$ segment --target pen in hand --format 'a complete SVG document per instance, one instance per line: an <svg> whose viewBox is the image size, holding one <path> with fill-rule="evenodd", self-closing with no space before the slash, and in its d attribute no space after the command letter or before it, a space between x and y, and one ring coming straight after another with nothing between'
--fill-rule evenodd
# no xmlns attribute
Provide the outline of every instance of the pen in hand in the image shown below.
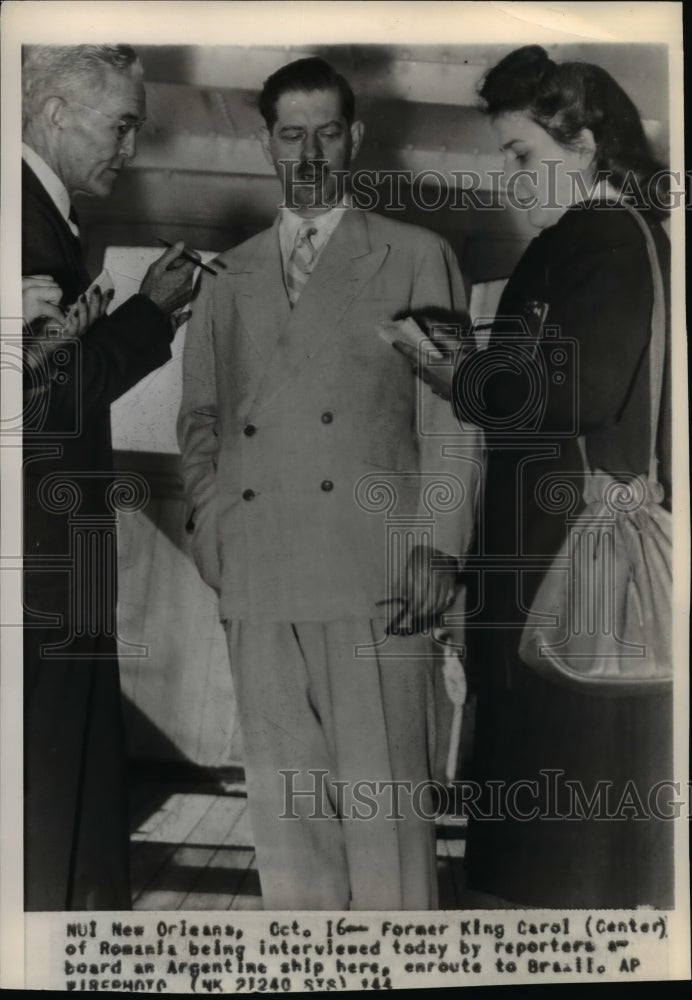
<svg viewBox="0 0 692 1000"><path fill-rule="evenodd" d="M194 263L211 275L216 276L218 272L200 260L195 256L186 250L182 250L181 255L186 259ZM169 248L175 245L174 244L158 236L157 238L161 244Z"/></svg>

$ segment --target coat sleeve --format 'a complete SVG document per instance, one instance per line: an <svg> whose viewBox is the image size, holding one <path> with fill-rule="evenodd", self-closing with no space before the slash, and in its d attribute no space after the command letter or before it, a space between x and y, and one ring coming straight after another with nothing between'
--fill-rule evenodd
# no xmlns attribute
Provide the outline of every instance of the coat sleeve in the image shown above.
<svg viewBox="0 0 692 1000"><path fill-rule="evenodd" d="M62 369L61 374L68 376L63 390L55 379L49 357L41 367L40 380L51 392L46 418L61 427L62 413L74 411L74 386L78 387L78 402L85 420L94 412L107 407L149 373L170 359L172 332L170 321L148 297L137 293L110 314L101 318L84 333L70 353L69 370ZM90 283L78 246L67 245L61 238L55 217L56 213L39 204L32 192L25 187L23 191L22 242L22 270L24 275L49 274L63 290L63 305L70 305Z"/></svg>
<svg viewBox="0 0 692 1000"><path fill-rule="evenodd" d="M449 402L435 395L424 382L417 380L417 412L420 464L422 480L418 515L422 526L432 518L433 530L432 544L440 551L462 558L469 547L473 536L477 503L482 476L482 434L475 426L458 422ZM468 326L467 301L461 274L453 250L445 240L438 239L420 261L415 277L411 306L412 312L434 317L436 322L449 323L459 328Z"/></svg>
<svg viewBox="0 0 692 1000"><path fill-rule="evenodd" d="M219 594L221 587L221 570L218 540L217 466L218 460L217 409L214 343L213 281L204 276L188 322L183 358L183 392L177 427L178 438L182 459L182 471L186 500L186 529L191 536L191 551L202 579Z"/></svg>
<svg viewBox="0 0 692 1000"><path fill-rule="evenodd" d="M74 341L67 365L62 365L58 373L53 362L57 352L45 352L45 361L25 369L25 392L30 400L37 392L49 394L44 419L46 428L63 426L64 415L74 413L75 403L80 409L82 422L88 422L91 416L100 413L143 378L171 358L170 342L172 333L170 322L146 296L137 295L132 297L110 315L103 317L91 326L82 337Z"/></svg>
<svg viewBox="0 0 692 1000"><path fill-rule="evenodd" d="M139 382L145 376L171 358L172 327L167 317L147 296L138 294L131 297L110 315L105 316L90 327L81 339L82 395L86 408L110 404Z"/></svg>

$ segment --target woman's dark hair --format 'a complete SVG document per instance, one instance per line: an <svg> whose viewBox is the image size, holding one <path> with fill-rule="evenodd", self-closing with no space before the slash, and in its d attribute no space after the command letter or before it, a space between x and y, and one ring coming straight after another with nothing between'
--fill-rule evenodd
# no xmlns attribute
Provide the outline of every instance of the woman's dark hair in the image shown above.
<svg viewBox="0 0 692 1000"><path fill-rule="evenodd" d="M277 104L280 97L287 92L294 91L313 92L311 91L334 89L340 94L342 111L344 118L349 126L353 123L355 106L354 96L351 87L345 78L336 72L330 64L318 57L309 57L295 61L280 68L265 81L258 102L258 107L270 132L277 120Z"/></svg>
<svg viewBox="0 0 692 1000"><path fill-rule="evenodd" d="M581 62L555 63L541 46L533 45L520 48L507 55L484 76L479 91L485 113L493 116L512 111L523 111L559 144L567 148L573 147L583 129L589 129L593 134L596 146L594 167L597 175L607 176L615 189L621 191L635 180L638 192L648 204L649 181L663 167L654 157L645 134L639 113L630 99L609 73L597 65ZM656 208L661 210L659 193Z"/></svg>

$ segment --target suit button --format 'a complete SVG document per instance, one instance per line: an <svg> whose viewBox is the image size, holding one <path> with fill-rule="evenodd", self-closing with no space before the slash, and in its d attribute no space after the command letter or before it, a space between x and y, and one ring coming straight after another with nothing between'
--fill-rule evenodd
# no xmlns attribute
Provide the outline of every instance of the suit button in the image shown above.
<svg viewBox="0 0 692 1000"><path fill-rule="evenodd" d="M326 411L321 415L321 419L324 424L330 424L334 419L332 411Z"/></svg>
<svg viewBox="0 0 692 1000"><path fill-rule="evenodd" d="M255 492L251 489L247 489L243 491L242 496L244 500L249 501L253 500L255 497Z"/></svg>
<svg viewBox="0 0 692 1000"><path fill-rule="evenodd" d="M256 432L256 428L253 424L248 424L244 427L243 432L244 434L249 437L253 436Z"/></svg>
<svg viewBox="0 0 692 1000"><path fill-rule="evenodd" d="M333 482L330 480L324 480L321 484L321 490L325 492L329 492L333 490L334 486Z"/></svg>

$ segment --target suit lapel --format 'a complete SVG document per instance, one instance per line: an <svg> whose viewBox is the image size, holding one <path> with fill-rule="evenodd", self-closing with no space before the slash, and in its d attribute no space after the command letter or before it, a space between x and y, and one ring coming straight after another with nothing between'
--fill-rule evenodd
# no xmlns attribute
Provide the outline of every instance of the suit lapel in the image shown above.
<svg viewBox="0 0 692 1000"><path fill-rule="evenodd" d="M70 296L70 290L64 289L65 294L70 301L65 304L70 304L80 292L87 288L90 283L90 277L84 265L83 255L80 240L73 234L65 220L50 196L24 159L22 165L22 177L23 187L31 192L51 220L51 224L61 245L66 263L75 276L75 294Z"/></svg>
<svg viewBox="0 0 692 1000"><path fill-rule="evenodd" d="M366 213L355 210L348 210L332 235L319 260L293 311L287 306L288 313L276 340L272 357L258 385L254 405L261 407L267 405L300 368L311 361L319 350L335 335L339 325L353 300L382 265L389 251L388 244L371 247ZM287 301L282 277L283 300Z"/></svg>
<svg viewBox="0 0 692 1000"><path fill-rule="evenodd" d="M257 240L253 253L244 261L236 265L230 264L227 273L239 275L236 285L236 307L243 323L260 357L267 363L272 355L281 331L290 317L290 308L285 288L278 234L278 217L273 226Z"/></svg>

